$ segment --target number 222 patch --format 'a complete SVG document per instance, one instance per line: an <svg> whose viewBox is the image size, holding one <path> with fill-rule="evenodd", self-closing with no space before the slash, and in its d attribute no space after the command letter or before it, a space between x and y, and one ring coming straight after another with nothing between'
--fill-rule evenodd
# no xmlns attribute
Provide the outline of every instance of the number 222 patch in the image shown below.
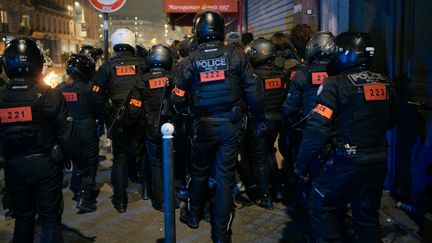
<svg viewBox="0 0 432 243"><path fill-rule="evenodd" d="M31 107L27 106L25 107L4 108L0 109L0 123L4 124L5 123L26 122L32 121L32 114Z"/></svg>
<svg viewBox="0 0 432 243"><path fill-rule="evenodd" d="M200 72L200 78L201 82L209 82L213 81L224 80L225 79L225 75L224 70L213 70L215 71Z"/></svg>

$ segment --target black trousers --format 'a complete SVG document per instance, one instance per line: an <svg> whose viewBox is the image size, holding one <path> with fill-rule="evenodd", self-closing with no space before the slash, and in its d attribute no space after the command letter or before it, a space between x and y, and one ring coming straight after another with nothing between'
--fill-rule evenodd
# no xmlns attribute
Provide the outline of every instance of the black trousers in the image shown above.
<svg viewBox="0 0 432 243"><path fill-rule="evenodd" d="M270 184L270 162L268 161L270 157L269 151L273 151L273 145L269 146L269 141L272 140L274 144L274 140L269 136L258 139L256 136L256 125L251 119L247 126L241 145L241 158L238 165L238 170L240 178L247 188L256 185L257 189L260 194L268 193L269 188Z"/></svg>
<svg viewBox="0 0 432 243"><path fill-rule="evenodd" d="M377 242L381 242L379 220L379 212L381 200L383 182L386 174L386 161L384 160L380 163L364 165L353 164L343 160L335 160L335 163L330 167L325 168L323 175L316 180L312 188L310 199L310 216L313 229L318 239L325 242L329 242L338 241L340 236L336 224L336 213L339 208L344 207L351 202L353 221L353 227L358 238L358 242L367 242L372 243Z"/></svg>
<svg viewBox="0 0 432 243"><path fill-rule="evenodd" d="M146 128L145 142L147 161L149 164L151 175L152 200L157 203L161 203L163 198L163 194L162 189L163 188L162 181L162 135L159 131L159 127L149 126Z"/></svg>
<svg viewBox="0 0 432 243"><path fill-rule="evenodd" d="M90 174L89 175L89 183L88 187L92 189L94 188L96 183L95 180L99 163L99 138L97 133L95 121L92 119L85 119L81 120L75 120L74 123L75 127L77 128L81 143L83 144L87 153L89 157L89 166L88 164ZM75 165L72 174L71 180L70 187L72 191L77 192L81 187L81 180L78 175L78 166Z"/></svg>
<svg viewBox="0 0 432 243"><path fill-rule="evenodd" d="M129 161L136 161L136 155L128 151L118 144L116 139L114 137L113 142L113 164L111 174L111 182L113 187L114 195L113 200L122 202L127 201L127 197L128 177L128 167Z"/></svg>
<svg viewBox="0 0 432 243"><path fill-rule="evenodd" d="M191 152L190 136L189 135L192 126L192 122L190 120L186 120L186 118L183 118L176 122L176 129L174 139L174 150L175 172L174 170L175 176L176 186L178 187L182 186L186 186L186 182L187 170L188 169Z"/></svg>
<svg viewBox="0 0 432 243"><path fill-rule="evenodd" d="M28 156L25 158L17 160L7 160L5 167L5 176L6 184L12 203L12 208L16 216L13 242L22 243L33 242L34 238L34 228L35 216L37 213L42 224L41 242L54 243L63 242L60 229L61 217L63 210L62 185L62 167L59 163L52 160L48 154L44 154L36 156Z"/></svg>
<svg viewBox="0 0 432 243"><path fill-rule="evenodd" d="M230 239L231 235L230 227L234 216L233 211L234 198L233 197L233 187L234 175L240 144L240 126L237 122L236 124L225 118L202 118L194 122L192 144L191 176L191 180L189 186L190 204L189 206L192 214L199 215L202 211L205 202L207 198L209 187L208 181L214 164L215 169L216 193L215 197L214 218L214 222L212 226L212 239L225 241Z"/></svg>

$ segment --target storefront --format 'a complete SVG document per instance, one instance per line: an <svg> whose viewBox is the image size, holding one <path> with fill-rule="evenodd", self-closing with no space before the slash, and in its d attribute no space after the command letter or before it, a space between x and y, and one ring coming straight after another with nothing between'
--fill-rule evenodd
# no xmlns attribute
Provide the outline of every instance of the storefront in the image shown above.
<svg viewBox="0 0 432 243"><path fill-rule="evenodd" d="M193 17L199 12L206 10L213 10L221 13L224 17L226 21L226 27L227 31L240 31L239 10L239 6L240 2L237 0L219 0L217 1L213 0L209 1L201 0L164 0L164 11L167 15L167 19L169 24L174 28L174 26L192 26Z"/></svg>

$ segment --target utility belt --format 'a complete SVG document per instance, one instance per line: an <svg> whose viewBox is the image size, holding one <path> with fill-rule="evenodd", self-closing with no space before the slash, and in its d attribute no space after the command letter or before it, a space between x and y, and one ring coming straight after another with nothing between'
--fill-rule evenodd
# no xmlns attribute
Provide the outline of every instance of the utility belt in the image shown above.
<svg viewBox="0 0 432 243"><path fill-rule="evenodd" d="M230 121L234 123L238 123L242 118L242 113L243 115L242 108L239 106L235 106L230 110L225 108L221 109L213 109L213 112L198 113L200 114L198 115L194 115L194 120L215 121Z"/></svg>
<svg viewBox="0 0 432 243"><path fill-rule="evenodd" d="M349 143L343 143L340 141L334 143L335 154L335 158L346 159L350 160L353 164L370 164L374 163L381 162L387 159L387 146L383 145L367 146L356 146Z"/></svg>
<svg viewBox="0 0 432 243"><path fill-rule="evenodd" d="M59 145L55 145L50 149L43 149L30 151L27 153L16 153L12 155L12 154L5 153L5 157L6 161L11 162L16 162L26 160L43 158L44 157L49 157L54 161L63 163L65 159L63 152L60 146Z"/></svg>

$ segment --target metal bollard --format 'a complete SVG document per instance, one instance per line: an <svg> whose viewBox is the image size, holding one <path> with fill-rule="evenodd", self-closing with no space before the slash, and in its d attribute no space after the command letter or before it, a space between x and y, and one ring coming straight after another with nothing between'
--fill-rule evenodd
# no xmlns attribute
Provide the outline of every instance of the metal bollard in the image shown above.
<svg viewBox="0 0 432 243"><path fill-rule="evenodd" d="M161 128L163 144L163 199L164 215L165 237L165 242L170 243L176 242L175 219L174 196L174 177L173 154L173 140L174 126L170 123L164 123Z"/></svg>

